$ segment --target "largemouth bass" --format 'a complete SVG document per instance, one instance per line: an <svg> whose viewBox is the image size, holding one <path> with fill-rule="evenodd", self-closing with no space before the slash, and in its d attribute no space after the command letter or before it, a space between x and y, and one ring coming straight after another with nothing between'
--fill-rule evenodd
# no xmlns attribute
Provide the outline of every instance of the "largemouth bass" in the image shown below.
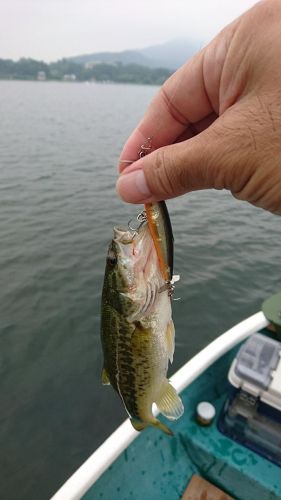
<svg viewBox="0 0 281 500"><path fill-rule="evenodd" d="M111 384L121 397L133 426L139 431L150 425L156 426L167 434L172 434L169 428L153 416L151 404L155 403L162 414L172 420L179 418L184 410L181 400L167 378L168 361L172 362L174 350L174 327L172 319L170 290L163 269L164 262L168 274L172 274L172 258L170 245L162 239L160 246L164 253L161 264L148 224L144 223L135 235L123 228L114 228L113 238L108 251L102 298L102 311L101 334L104 357L104 366L102 374L103 384ZM160 206L159 218L165 218L165 210ZM158 237L163 229L160 221ZM170 231L164 222L165 230Z"/></svg>

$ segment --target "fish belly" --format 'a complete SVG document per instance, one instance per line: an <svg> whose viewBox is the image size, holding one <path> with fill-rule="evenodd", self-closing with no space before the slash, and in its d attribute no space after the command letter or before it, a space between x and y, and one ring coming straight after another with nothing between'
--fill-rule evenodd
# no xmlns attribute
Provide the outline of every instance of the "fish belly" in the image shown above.
<svg viewBox="0 0 281 500"><path fill-rule="evenodd" d="M171 310L170 299L164 294L159 294L155 306L148 316L134 322L130 322L109 304L104 307L102 317L102 340L104 356L104 371L103 375L111 384L120 396L130 418L136 422L156 425L152 412L152 404L156 403L160 411L169 418L174 419L182 412L181 403L174 390L170 385L167 379L168 361L172 359L174 348L174 331L171 316ZM171 408L171 404L178 409Z"/></svg>
<svg viewBox="0 0 281 500"><path fill-rule="evenodd" d="M128 400L123 390L123 397L127 410L131 417L139 419L143 421L151 419L152 413L152 405L157 399L166 380L169 356L169 348L166 333L171 321L171 312L170 299L159 295L159 298L152 312L146 317L135 323L135 329L131 341L131 358L134 387L133 405L130 404L132 400ZM124 388L120 387L121 391Z"/></svg>

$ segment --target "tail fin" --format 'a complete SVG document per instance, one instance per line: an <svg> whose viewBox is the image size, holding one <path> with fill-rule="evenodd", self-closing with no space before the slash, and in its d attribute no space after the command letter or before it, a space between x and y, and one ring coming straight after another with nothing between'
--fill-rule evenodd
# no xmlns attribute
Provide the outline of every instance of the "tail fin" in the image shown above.
<svg viewBox="0 0 281 500"><path fill-rule="evenodd" d="M170 436L174 436L173 432L163 423L159 421L159 420L155 418L150 424L158 428L165 433Z"/></svg>
<svg viewBox="0 0 281 500"><path fill-rule="evenodd" d="M133 427L139 432L146 428L149 424L145 422L140 421L136 419L133 418L130 420Z"/></svg>

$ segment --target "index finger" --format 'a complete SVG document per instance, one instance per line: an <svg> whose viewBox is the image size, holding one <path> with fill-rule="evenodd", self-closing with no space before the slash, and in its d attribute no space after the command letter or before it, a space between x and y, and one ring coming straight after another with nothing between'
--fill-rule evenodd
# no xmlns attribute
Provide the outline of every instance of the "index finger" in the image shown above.
<svg viewBox="0 0 281 500"><path fill-rule="evenodd" d="M205 85L203 69L204 52L205 48L195 56L171 76L163 85L150 104L143 118L126 142L121 153L119 163L119 172L121 172L131 163L138 160L138 153L142 145L150 138L153 150L166 145L174 143L178 137L184 133L190 124L198 122L213 112L213 108L208 97Z"/></svg>

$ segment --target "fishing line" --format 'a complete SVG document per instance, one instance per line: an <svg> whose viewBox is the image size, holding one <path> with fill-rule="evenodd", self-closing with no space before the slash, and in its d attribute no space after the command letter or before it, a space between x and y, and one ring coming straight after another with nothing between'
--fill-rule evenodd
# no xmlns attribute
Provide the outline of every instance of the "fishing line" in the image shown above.
<svg viewBox="0 0 281 500"><path fill-rule="evenodd" d="M151 152L160 148L153 149L153 140L158 136L160 131L164 130L164 126L160 118L162 113L158 110L155 121L158 121L158 125L156 129L153 134L149 135L150 136L144 139L144 143L140 147L138 154L138 158L131 160L120 160L120 163L123 163L129 165L135 162L139 159L145 156ZM164 104L171 116L175 119L171 112L170 113L170 108L172 108L172 104L177 93L179 87L182 82L182 79L178 79L171 97L170 96L166 102L163 98ZM171 75L172 79L176 73L176 72ZM165 83L162 85L162 88Z"/></svg>

